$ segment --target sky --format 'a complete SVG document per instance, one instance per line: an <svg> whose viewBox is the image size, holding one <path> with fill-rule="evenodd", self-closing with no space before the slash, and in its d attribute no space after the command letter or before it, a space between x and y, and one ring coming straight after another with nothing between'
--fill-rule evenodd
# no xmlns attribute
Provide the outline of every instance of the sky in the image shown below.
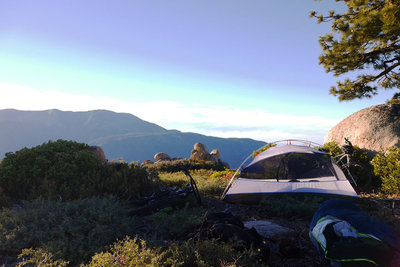
<svg viewBox="0 0 400 267"><path fill-rule="evenodd" d="M117 0L57 0L0 0L0 109L40 110L53 109L68 111L84 111L98 109L129 113L168 129L199 133L212 136L249 138L270 142L289 138L302 139L322 143L327 132L340 121L360 109L383 103L393 94L388 90L371 99L356 100L349 102L339 102L328 90L339 78L325 72L318 60L321 50L317 39L331 29L329 24L317 24L315 19L309 18L309 11L315 10L326 14L330 9L340 10L343 6L335 1L291 0L282 1L260 0Z"/></svg>

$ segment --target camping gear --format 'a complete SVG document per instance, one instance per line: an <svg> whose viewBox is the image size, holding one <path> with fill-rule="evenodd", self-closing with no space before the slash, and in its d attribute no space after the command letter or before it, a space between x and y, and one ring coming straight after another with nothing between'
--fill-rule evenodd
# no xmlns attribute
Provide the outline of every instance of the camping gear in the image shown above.
<svg viewBox="0 0 400 267"><path fill-rule="evenodd" d="M257 232L255 228L246 228L240 218L229 212L213 212L207 213L199 231L200 238L215 239L225 242L232 242L237 249L250 249L254 250L258 258L258 263L264 263L269 260L270 252L270 246L266 239Z"/></svg>
<svg viewBox="0 0 400 267"><path fill-rule="evenodd" d="M188 177L190 181L185 188L180 189L174 187L152 193L151 195L135 200L133 204L136 207L130 213L130 215L147 215L156 212L167 213L173 210L174 207L180 207L185 206L188 200L188 196L193 193L197 203L200 207L201 203L201 197L194 179L193 179L188 170L184 169L181 171Z"/></svg>
<svg viewBox="0 0 400 267"><path fill-rule="evenodd" d="M319 252L321 256L328 260L348 266L400 266L400 261L399 254L400 243L394 232L386 225L367 215L351 202L341 199L332 199L322 203L314 215L309 230L309 234L312 242Z"/></svg>
<svg viewBox="0 0 400 267"><path fill-rule="evenodd" d="M326 152L320 151L313 148L310 146L322 146L309 141L297 140L285 140L272 143L258 150L262 152L251 155L241 164L227 186L221 198L229 202L244 203L258 203L267 196L273 194L291 193L337 195L348 197L357 197L357 194L341 169ZM245 167L243 166L254 156L253 160Z"/></svg>

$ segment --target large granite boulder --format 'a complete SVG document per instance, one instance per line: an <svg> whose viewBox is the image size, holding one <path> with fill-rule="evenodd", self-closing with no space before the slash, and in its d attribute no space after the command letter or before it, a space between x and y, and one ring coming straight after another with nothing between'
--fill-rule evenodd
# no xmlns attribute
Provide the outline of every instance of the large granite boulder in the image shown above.
<svg viewBox="0 0 400 267"><path fill-rule="evenodd" d="M336 141L340 145L344 145L344 138L347 137L352 143L354 145L372 152L378 152L388 147L393 146L400 147L400 104L383 104L366 108L355 113L344 119L331 129L325 138L324 143L332 141Z"/></svg>
<svg viewBox="0 0 400 267"><path fill-rule="evenodd" d="M160 152L156 154L155 155L154 157L155 161L159 162L160 161L170 161L171 159L169 155L163 152Z"/></svg>
<svg viewBox="0 0 400 267"><path fill-rule="evenodd" d="M209 153L205 145L201 143L196 143L194 146L194 150L197 150L199 154L202 159L207 160Z"/></svg>

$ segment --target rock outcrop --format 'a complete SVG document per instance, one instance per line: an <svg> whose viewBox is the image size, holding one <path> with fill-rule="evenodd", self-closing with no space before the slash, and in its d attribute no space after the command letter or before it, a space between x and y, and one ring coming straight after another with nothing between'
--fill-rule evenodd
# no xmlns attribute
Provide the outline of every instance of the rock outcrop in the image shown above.
<svg viewBox="0 0 400 267"><path fill-rule="evenodd" d="M96 157L97 159L103 163L103 164L107 162L107 160L105 156L105 154L102 148L98 146L90 146L89 149Z"/></svg>
<svg viewBox="0 0 400 267"><path fill-rule="evenodd" d="M163 152L158 152L160 153L155 154L154 158L157 162L160 161L170 161L171 159L169 155Z"/></svg>
<svg viewBox="0 0 400 267"><path fill-rule="evenodd" d="M195 143L194 148L194 150L196 150L201 158L205 160L206 160L209 154L209 153L205 145L201 143Z"/></svg>
<svg viewBox="0 0 400 267"><path fill-rule="evenodd" d="M346 118L331 129L325 138L324 143L332 141L336 141L340 145L344 145L344 138L347 137L352 143L354 145L372 152L378 152L388 147L393 146L400 147L400 104L385 104L370 107L359 111Z"/></svg>

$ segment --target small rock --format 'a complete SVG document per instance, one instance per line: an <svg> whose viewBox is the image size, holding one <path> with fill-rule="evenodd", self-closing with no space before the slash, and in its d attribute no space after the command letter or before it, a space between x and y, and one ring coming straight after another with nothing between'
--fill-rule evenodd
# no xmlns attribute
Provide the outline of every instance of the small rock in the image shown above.
<svg viewBox="0 0 400 267"><path fill-rule="evenodd" d="M250 221L244 222L244 226L249 229L253 227L255 228L258 233L262 236L266 238L283 238L291 235L295 232L292 229L278 225L269 221L261 220L257 220L259 221Z"/></svg>

